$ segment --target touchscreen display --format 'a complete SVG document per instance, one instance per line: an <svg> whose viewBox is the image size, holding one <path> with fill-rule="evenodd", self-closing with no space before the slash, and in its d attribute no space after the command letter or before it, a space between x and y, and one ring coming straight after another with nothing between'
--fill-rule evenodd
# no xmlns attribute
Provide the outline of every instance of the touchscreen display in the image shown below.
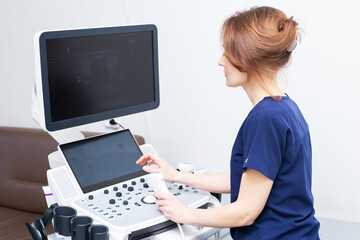
<svg viewBox="0 0 360 240"><path fill-rule="evenodd" d="M147 174L142 170L142 166L135 163L142 155L141 151L129 130L124 130L118 132L107 134L71 143L64 144L59 146L65 157L83 192L86 193L137 177Z"/></svg>

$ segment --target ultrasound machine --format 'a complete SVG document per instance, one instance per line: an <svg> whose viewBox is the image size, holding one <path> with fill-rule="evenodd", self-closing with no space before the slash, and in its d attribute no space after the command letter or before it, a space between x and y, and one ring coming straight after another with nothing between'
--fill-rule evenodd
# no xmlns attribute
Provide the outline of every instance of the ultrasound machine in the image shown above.
<svg viewBox="0 0 360 240"><path fill-rule="evenodd" d="M172 182L163 182L161 174L149 174L143 171L141 167L134 162L148 152L157 153L151 144L138 145L129 129L115 130L109 133L86 138L77 130L79 126L155 109L159 106L159 85L157 31L156 25L136 25L129 26L47 31L37 33L34 39L36 78L36 84L33 91L32 115L36 122L59 143L58 150L48 156L51 169L47 171L48 186L43 187L48 205L68 206L76 210L77 216L89 216L94 224L106 226L108 230L107 237L94 239L108 239L112 240L141 239L151 236L155 239L203 239L215 234L219 234L219 229L184 225L177 224L165 218L158 209L153 196L154 190L169 191L190 207L201 208L221 206L219 202L208 192ZM48 235L48 239L70 239L69 236L58 234Z"/></svg>

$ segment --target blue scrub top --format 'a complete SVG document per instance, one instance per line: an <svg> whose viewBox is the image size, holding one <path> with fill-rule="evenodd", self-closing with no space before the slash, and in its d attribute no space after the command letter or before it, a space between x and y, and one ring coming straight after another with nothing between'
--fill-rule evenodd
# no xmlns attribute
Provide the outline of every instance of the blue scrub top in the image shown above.
<svg viewBox="0 0 360 240"><path fill-rule="evenodd" d="M308 125L296 103L286 96L279 101L275 101L270 97L266 97L253 108L243 123L239 131L233 147L231 159L231 203L237 200L242 174L248 167L258 171L274 181L269 197L262 212L251 226L232 228L231 233L233 239L245 240L262 239L274 240L287 239L293 240L304 239L319 239L319 222L314 218L313 197L311 190L312 164L311 142Z"/></svg>

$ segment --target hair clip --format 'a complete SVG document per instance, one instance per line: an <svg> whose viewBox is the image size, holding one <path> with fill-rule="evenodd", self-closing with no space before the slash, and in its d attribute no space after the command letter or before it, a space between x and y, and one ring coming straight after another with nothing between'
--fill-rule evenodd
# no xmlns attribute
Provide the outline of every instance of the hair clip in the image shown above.
<svg viewBox="0 0 360 240"><path fill-rule="evenodd" d="M295 40L291 43L287 49L287 52L291 52L295 49L297 45L301 43L301 36L299 31L297 31L296 34Z"/></svg>

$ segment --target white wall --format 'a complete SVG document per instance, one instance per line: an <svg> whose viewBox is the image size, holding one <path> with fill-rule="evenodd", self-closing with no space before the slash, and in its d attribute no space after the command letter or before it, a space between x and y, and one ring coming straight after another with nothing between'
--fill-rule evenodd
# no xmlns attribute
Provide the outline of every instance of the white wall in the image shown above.
<svg viewBox="0 0 360 240"><path fill-rule="evenodd" d="M360 221L360 173L359 152L360 120L358 108L360 80L359 60L360 52L356 1L285 1L250 1L228 0L218 1L132 0L127 2L128 12L131 23L155 23L159 28L159 38L161 103L160 108L147 114L150 124L152 143L160 154L174 164L178 162L191 162L198 167L206 166L212 172L229 169L229 162L232 145L238 130L251 107L250 102L241 89L230 89L226 87L222 69L216 63L221 54L219 31L223 20L237 10L241 10L253 5L270 5L281 9L289 16L293 15L304 31L303 42L294 52L292 63L286 71L287 85L285 90L300 106L311 128L313 147L313 189L318 216L346 220ZM1 31L0 50L0 126L38 127L31 118L30 110L31 98L31 89L34 83L33 36L37 30L101 26L126 24L122 1L118 0L97 1L93 0L63 0L51 1L45 0L23 1L3 0L0 3L0 27ZM138 114L121 120L130 128L149 139L143 114Z"/></svg>

